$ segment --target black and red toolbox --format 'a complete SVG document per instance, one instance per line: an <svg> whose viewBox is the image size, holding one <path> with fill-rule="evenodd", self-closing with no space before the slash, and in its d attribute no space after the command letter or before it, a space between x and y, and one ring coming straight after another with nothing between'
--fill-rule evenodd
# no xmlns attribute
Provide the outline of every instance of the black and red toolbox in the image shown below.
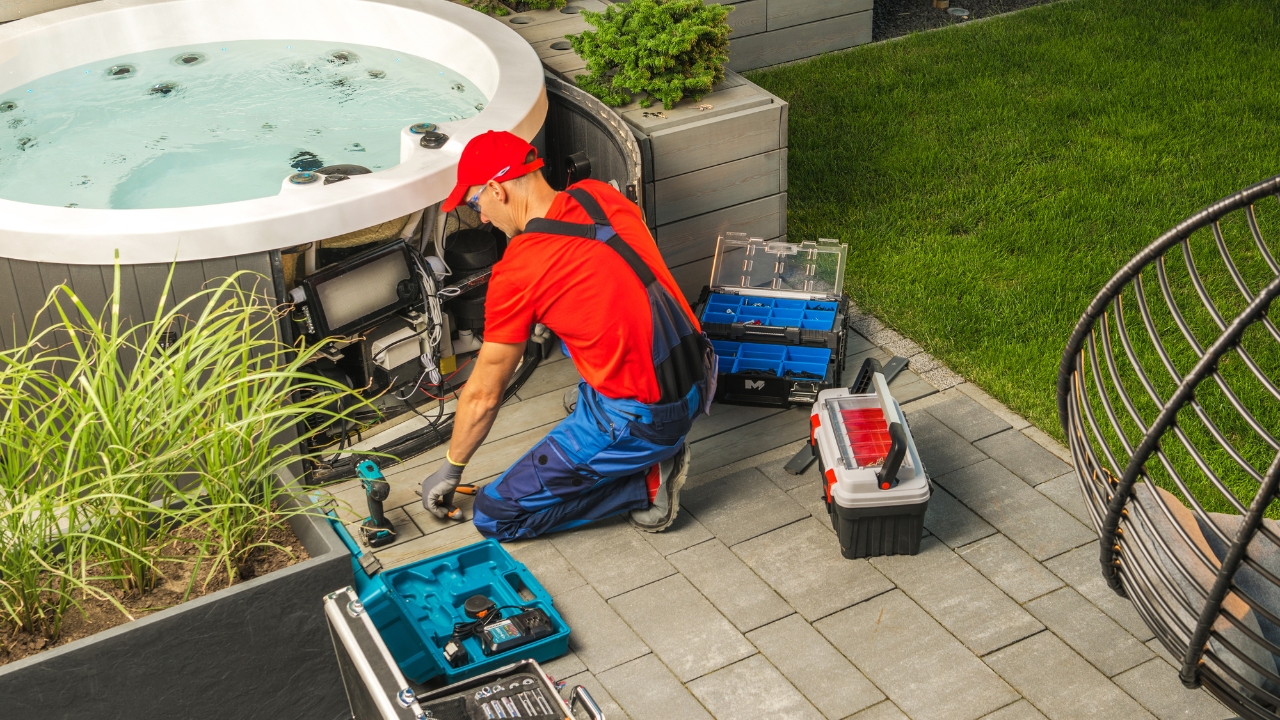
<svg viewBox="0 0 1280 720"><path fill-rule="evenodd" d="M724 403L786 407L813 402L822 390L840 385L846 339L848 302L842 290L847 248L835 240L806 241L798 244L753 238L741 233L725 233L718 237L710 284L704 288L695 311L717 354L719 365L716 400Z"/></svg>
<svg viewBox="0 0 1280 720"><path fill-rule="evenodd" d="M873 556L918 554L923 531L923 523L932 487L899 404L893 397L877 360L868 358L851 387L820 391L811 411L811 441L818 459L827 508L844 557L852 559Z"/></svg>

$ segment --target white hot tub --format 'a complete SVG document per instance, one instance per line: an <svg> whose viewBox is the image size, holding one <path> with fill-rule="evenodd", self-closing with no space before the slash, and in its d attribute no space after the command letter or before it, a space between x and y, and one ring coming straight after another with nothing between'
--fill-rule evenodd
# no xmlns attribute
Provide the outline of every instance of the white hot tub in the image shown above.
<svg viewBox="0 0 1280 720"><path fill-rule="evenodd" d="M149 265L255 256L282 248L350 233L414 213L443 199L453 185L459 152L470 138L489 130L506 130L531 140L544 122L547 105L541 64L532 48L506 25L475 11L443 0L106 0L43 14L0 27L0 99L48 75L137 53L236 41L291 40L379 48L431 61L469 80L487 100L472 117L437 123L450 140L437 150L423 147L407 125L400 129L399 164L342 182L290 185L287 166L281 170L279 193L226 203L139 209L75 207L0 199L0 257L10 262L16 295L0 287L0 311L9 303L28 304L19 276L28 262L34 265L43 291L62 274L48 267L113 264L117 251L121 265ZM16 307L5 315L29 316Z"/></svg>

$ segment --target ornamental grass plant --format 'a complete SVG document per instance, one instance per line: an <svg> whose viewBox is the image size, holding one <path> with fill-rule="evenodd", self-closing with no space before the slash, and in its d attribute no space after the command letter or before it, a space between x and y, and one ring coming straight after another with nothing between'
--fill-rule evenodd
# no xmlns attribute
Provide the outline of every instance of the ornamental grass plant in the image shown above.
<svg viewBox="0 0 1280 720"><path fill-rule="evenodd" d="M217 576L233 583L240 563L254 550L271 544L267 534L314 506L298 487L281 482L280 471L302 458L297 440L342 420L364 401L334 403L353 391L330 380L301 371L320 346L300 350L281 343L275 334L280 313L256 288L265 278L240 272L171 307L160 299L151 321L130 323L120 314L120 277L117 271L107 309L95 313L65 284L52 291L42 314L52 321L24 344L0 353L0 622L13 629L57 639L65 613L89 600L108 602L128 616L117 595L145 593L164 581L159 567L177 562L191 570L188 590ZM179 545L196 550L188 555L165 556Z"/></svg>
<svg viewBox="0 0 1280 720"><path fill-rule="evenodd" d="M574 78L579 86L609 105L618 106L631 102L636 94L641 106L648 107L654 99L661 101L665 109L671 109L686 96L698 100L725 79L724 67L728 60L730 29L726 21L731 6L704 4L703 0L632 0L624 4L609 5L603 13L583 11L581 16L596 29L568 36L573 48L586 63L587 73Z"/></svg>

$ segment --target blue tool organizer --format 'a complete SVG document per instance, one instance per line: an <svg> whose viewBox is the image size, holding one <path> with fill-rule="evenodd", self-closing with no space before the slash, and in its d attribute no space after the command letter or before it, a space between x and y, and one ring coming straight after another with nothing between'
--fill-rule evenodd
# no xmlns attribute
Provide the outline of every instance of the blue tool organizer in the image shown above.
<svg viewBox="0 0 1280 720"><path fill-rule="evenodd" d="M827 377L832 353L830 349L757 343L743 343L713 339L712 344L719 361L719 372L726 374L739 373L745 371L774 371L778 377L791 377L801 372L816 376L815 380Z"/></svg>
<svg viewBox="0 0 1280 720"><path fill-rule="evenodd" d="M839 304L832 302L712 293L700 319L705 323L734 323L757 324L774 327L795 327L806 330L831 331L834 326Z"/></svg>
<svg viewBox="0 0 1280 720"><path fill-rule="evenodd" d="M513 559L497 541L487 540L393 569L383 570L370 577L361 566L362 550L331 511L329 520L352 555L356 591L364 608L405 676L420 684L442 675L448 684L530 657L544 663L568 652L569 627L555 609L551 597L524 565ZM471 661L459 668L450 667L443 654L444 645L450 641L455 623L469 622L462 608L466 598L479 594L489 597L499 606L518 606L522 609L539 608L547 614L557 631L550 636L494 655L485 655L478 639L470 636L463 641ZM504 614L515 614L510 608Z"/></svg>

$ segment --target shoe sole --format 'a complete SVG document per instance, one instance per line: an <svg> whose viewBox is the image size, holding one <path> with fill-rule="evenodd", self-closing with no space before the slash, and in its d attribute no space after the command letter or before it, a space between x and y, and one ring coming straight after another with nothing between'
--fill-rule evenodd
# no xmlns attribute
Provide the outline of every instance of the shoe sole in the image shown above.
<svg viewBox="0 0 1280 720"><path fill-rule="evenodd" d="M687 443L676 456L679 458L671 481L670 500L672 509L669 515L661 524L652 526L639 524L632 520L633 526L643 531L653 533L661 532L669 528L677 518L680 507L679 502L679 497L681 490L687 479L691 451Z"/></svg>

